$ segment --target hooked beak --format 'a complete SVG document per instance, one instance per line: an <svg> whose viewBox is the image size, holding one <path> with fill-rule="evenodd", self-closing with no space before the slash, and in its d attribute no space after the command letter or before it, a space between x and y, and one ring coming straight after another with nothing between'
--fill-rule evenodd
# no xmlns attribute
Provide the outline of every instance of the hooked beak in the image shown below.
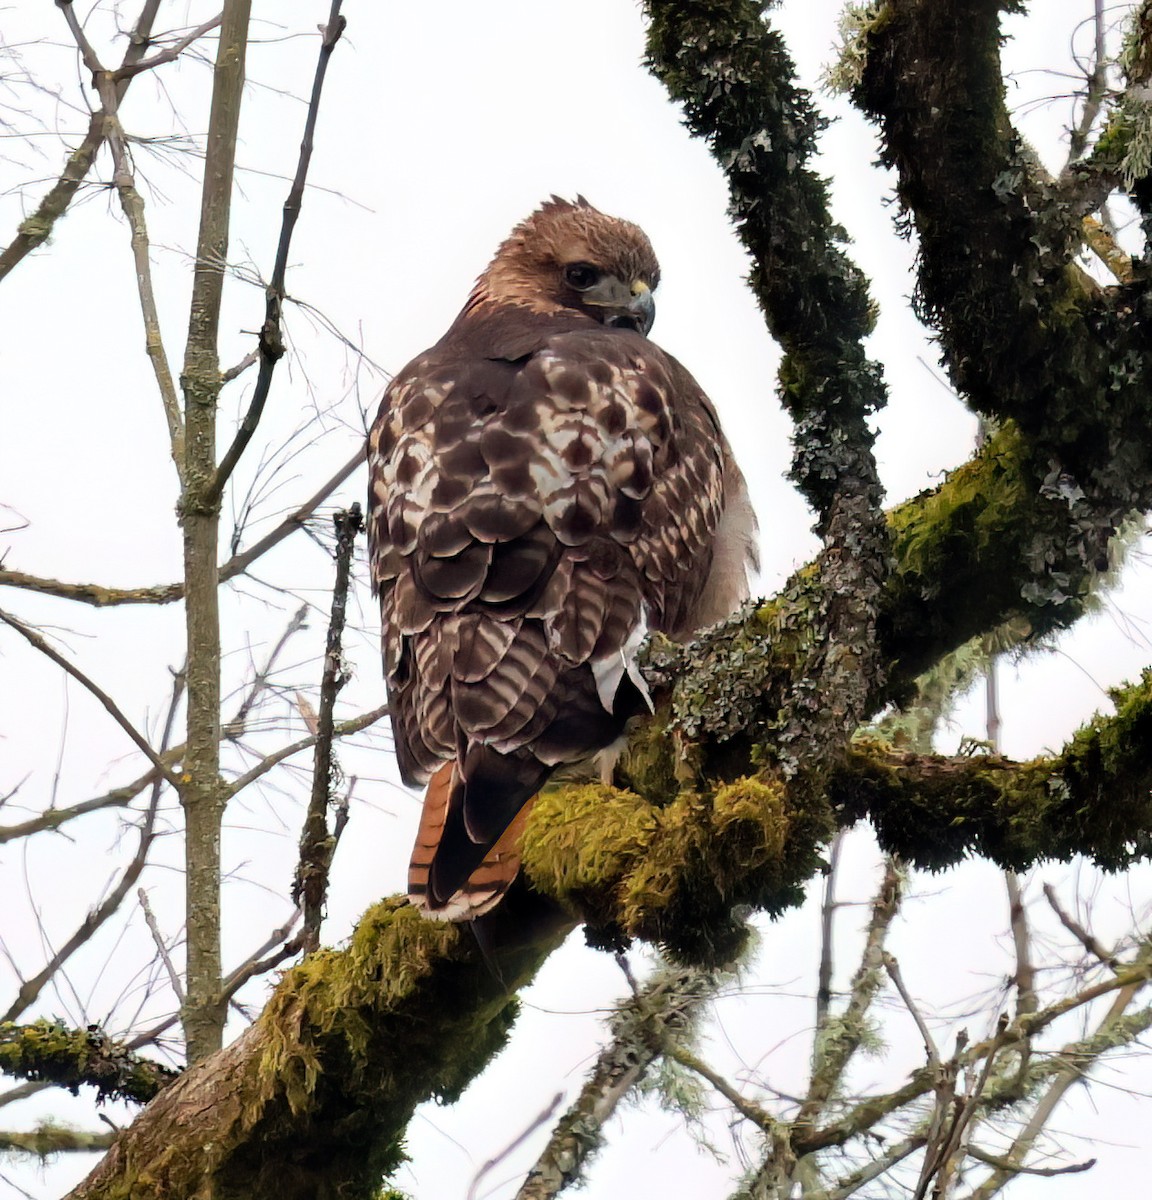
<svg viewBox="0 0 1152 1200"><path fill-rule="evenodd" d="M631 286L632 298L627 307L628 313L635 318L639 332L647 336L654 322L655 316L655 304L653 295L648 285L641 280L637 280Z"/></svg>
<svg viewBox="0 0 1152 1200"><path fill-rule="evenodd" d="M654 297L648 284L642 280L635 280L629 286L614 276L604 276L596 286L583 293L582 299L585 303L604 310L601 319L606 326L633 329L646 336L652 327L655 317Z"/></svg>

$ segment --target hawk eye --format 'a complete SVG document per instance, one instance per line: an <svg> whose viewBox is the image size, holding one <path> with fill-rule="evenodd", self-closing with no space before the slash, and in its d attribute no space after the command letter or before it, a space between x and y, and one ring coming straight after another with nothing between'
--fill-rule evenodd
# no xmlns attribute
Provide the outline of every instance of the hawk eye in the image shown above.
<svg viewBox="0 0 1152 1200"><path fill-rule="evenodd" d="M574 263L565 267L564 274L565 281L569 286L578 291L586 291L597 283L600 277L599 269L588 263Z"/></svg>

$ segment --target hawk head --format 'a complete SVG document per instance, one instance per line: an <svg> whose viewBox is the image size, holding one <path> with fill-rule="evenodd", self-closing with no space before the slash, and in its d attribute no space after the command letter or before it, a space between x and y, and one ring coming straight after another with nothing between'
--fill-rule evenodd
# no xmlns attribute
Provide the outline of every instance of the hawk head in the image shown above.
<svg viewBox="0 0 1152 1200"><path fill-rule="evenodd" d="M573 203L554 196L510 232L473 291L472 303L511 305L542 313L577 310L608 326L630 328L646 335L654 322L655 308L652 294L659 281L659 265L648 238L638 226L600 212L579 195Z"/></svg>

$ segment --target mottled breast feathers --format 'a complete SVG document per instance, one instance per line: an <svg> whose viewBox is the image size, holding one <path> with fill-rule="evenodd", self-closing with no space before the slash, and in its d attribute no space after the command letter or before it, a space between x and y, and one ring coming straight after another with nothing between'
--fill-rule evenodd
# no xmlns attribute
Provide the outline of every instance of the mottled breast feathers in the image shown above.
<svg viewBox="0 0 1152 1200"><path fill-rule="evenodd" d="M388 388L370 438L370 541L373 581L382 606L384 659L400 770L408 784L432 781L410 879L412 898L434 916L471 917L494 904L515 874L517 859L506 832L556 765L585 760L618 739L628 718L644 710L647 696L632 659L647 630L683 638L698 625L697 603L707 592L718 529L735 492L744 490L710 405L688 372L639 333L562 305L540 311L481 292L437 345L407 366ZM751 531L743 528L740 568L751 549Z"/></svg>

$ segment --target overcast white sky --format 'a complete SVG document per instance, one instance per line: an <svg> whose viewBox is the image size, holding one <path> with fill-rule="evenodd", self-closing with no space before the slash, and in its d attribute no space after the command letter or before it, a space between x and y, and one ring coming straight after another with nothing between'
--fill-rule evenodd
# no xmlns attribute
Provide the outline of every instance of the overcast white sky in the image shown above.
<svg viewBox="0 0 1152 1200"><path fill-rule="evenodd" d="M663 264L654 339L686 363L713 398L752 485L764 535L764 591L772 591L813 549L808 513L786 484L789 426L774 397L776 353L742 280L748 264L725 219L726 186L703 146L690 140L660 87L644 70L640 6L627 0L450 0L421 4L347 3L348 31L332 62L309 193L293 247L288 318L293 351L275 382L262 444L285 462L257 497L246 540L307 496L355 447L384 378L442 333L507 229L550 193L575 194L645 227ZM9 566L46 575L129 586L176 579L181 555L161 411L142 351L127 234L110 194L93 186L43 250L0 286L0 498L29 525L0 535ZM836 209L882 308L872 350L886 363L892 402L879 421L878 456L891 501L911 496L970 455L975 423L941 383L934 352L908 310L914 251L895 236L872 131L844 105L820 99L837 120L822 141ZM464 1196L475 1169L530 1123L558 1089L573 1094L600 1036L600 1016L625 987L615 964L574 938L530 990L514 1045L454 1110L426 1110L411 1127L412 1164L397 1181L420 1199ZM75 802L133 776L130 746L93 704L9 636L0 636L0 795L30 776L7 812ZM293 167L324 4L257 2L259 44L251 50L232 261L257 272L270 270L285 182ZM1152 573L1137 559L1101 613L1048 651L1002 669L1005 751L1021 758L1058 744L1146 662ZM6 241L84 126L82 73L54 5L0 7L0 36L18 50L37 87L0 80L0 238ZM0 848L3 908L0 1010L14 987L11 963L30 975L131 853L134 837L107 816L76 827L74 836ZM895 949L916 994L958 1016L973 995L996 992L1009 966L1000 875L981 864L916 884L921 896L895 934ZM813 906L769 927L747 990L721 1002L707 1053L730 1074L750 1073L787 1093L803 1079L817 948ZM172 610L81 611L4 589L0 604L60 633L62 643L140 724L156 729L179 652L182 614ZM300 815L299 781L285 775L229 813L226 959L234 964L284 918ZM400 888L419 803L398 786L382 739L344 764L361 777L349 832L337 858L326 938L339 942L368 903ZM710 1131L726 1162L698 1151L673 1117L650 1106L630 1112L592 1172L586 1198L724 1196L743 1165L721 1114ZM164 141L138 147L169 353L179 364L194 228L195 162ZM1092 6L1079 0L1048 0L1034 22L1011 21L1012 99L1029 135L1055 163L1069 102L1036 103L1070 87L1040 67L1067 69L1070 31ZM138 998L145 1021L165 1008L136 975L151 946L138 915L92 949L39 1011L126 1027ZM132 86L124 123L137 136L200 135L206 122L207 68L189 61ZM1152 1165L1145 1126L1110 1085L1060 1124L1107 1138L1091 1187L1130 1195L1132 1175ZM279 635L296 600L261 584L246 584L227 612L230 681L237 684ZM805 80L814 85L834 38L836 3L787 4L779 19ZM257 573L324 607L330 575L326 556L303 538ZM346 714L380 701L375 616L361 575L354 683L341 698ZM263 315L260 289L237 283L227 298L223 360L239 361ZM87 1169L71 1158L45 1169L0 1162L0 1185L55 1197ZM287 695L267 717L300 737L291 688L312 681L322 615L288 658ZM182 917L174 844L144 879L163 929L177 938ZM921 1061L914 1030L893 1017L894 1049L856 1078L898 1078ZM1147 871L1131 887L1097 892L1096 920L1118 933L1147 893ZM864 901L876 876L876 851L862 832L846 856L844 895ZM543 1133L489 1177L493 1197L511 1196ZM1083 1177L1021 1182L1015 1195L1061 1200L1082 1194ZM54 1111L91 1126L90 1103L29 1101L20 1120ZM945 749L983 728L975 700L942 736ZM846 981L862 914L847 908L838 973ZM201 2L166 4L168 25L196 24L214 11ZM226 393L225 411L243 410L251 377ZM1077 871L1062 866L1035 875L1070 888ZM336 498L346 504L364 491L360 474ZM242 468L236 512L257 469ZM1147 1063L1138 1064L1132 1087L1149 1087ZM95 20L92 37L106 48L109 27Z"/></svg>

